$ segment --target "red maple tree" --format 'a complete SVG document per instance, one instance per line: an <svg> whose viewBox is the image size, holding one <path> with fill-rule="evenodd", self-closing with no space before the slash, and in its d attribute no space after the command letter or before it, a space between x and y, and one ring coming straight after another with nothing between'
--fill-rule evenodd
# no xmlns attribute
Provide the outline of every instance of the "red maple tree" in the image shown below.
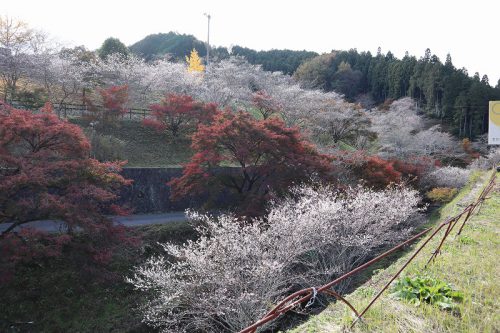
<svg viewBox="0 0 500 333"><path fill-rule="evenodd" d="M269 193L282 193L292 184L309 180L314 176L327 177L331 170L331 163L328 157L317 152L314 147L301 136L298 129L294 127L287 127L280 119L274 118L259 120L244 112L223 111L217 114L211 124L199 126L192 138L192 147L194 154L190 162L184 166L183 175L169 182L172 188L172 198L176 198L209 192L211 197L218 195L223 188L232 192L240 209L237 213L241 215L256 215L261 213ZM220 166L235 167L230 171L220 172Z"/></svg>
<svg viewBox="0 0 500 333"><path fill-rule="evenodd" d="M217 112L216 104L212 103L203 103L195 101L191 96L187 95L167 94L159 104L154 104L149 107L152 109L151 118L146 118L143 122L144 125L153 128L159 132L168 132L174 137L194 131L200 123L209 123Z"/></svg>
<svg viewBox="0 0 500 333"><path fill-rule="evenodd" d="M90 112L86 117L90 120L103 122L99 125L115 125L119 117L125 114L128 110L126 107L129 98L128 89L128 85L122 86L114 86L104 89L99 89L100 100L101 106L96 105L91 99L86 98L85 101Z"/></svg>
<svg viewBox="0 0 500 333"><path fill-rule="evenodd" d="M75 231L91 234L94 241L86 249L95 260L104 261L110 257L113 242L131 241L120 227L115 226L105 214L124 212L121 208L111 203L117 198L116 193L121 187L131 183L119 174L124 162L105 163L89 158L90 148L89 142L79 127L58 118L53 112L50 104L46 104L39 113L16 109L0 103L0 224L10 224L0 235L1 261L7 258L12 261L35 258L46 255L58 255L62 246L70 241ZM61 220L66 228L64 234L47 234L31 229L17 230L21 225L38 220Z"/></svg>

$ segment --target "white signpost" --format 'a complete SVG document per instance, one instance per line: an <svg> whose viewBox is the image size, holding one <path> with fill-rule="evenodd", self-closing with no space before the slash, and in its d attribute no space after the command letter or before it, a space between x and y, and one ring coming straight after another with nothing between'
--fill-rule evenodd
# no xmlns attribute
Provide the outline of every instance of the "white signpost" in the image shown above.
<svg viewBox="0 0 500 333"><path fill-rule="evenodd" d="M489 121L488 142L489 145L500 145L500 101L489 101Z"/></svg>

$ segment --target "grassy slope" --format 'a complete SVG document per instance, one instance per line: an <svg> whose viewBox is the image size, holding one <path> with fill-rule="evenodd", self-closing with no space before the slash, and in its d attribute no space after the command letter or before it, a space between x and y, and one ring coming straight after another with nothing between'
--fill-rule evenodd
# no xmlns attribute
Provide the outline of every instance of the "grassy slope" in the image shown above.
<svg viewBox="0 0 500 333"><path fill-rule="evenodd" d="M406 276L426 275L446 281L465 294L465 300L459 307L459 314L439 310L438 308L425 304L417 307L395 299L386 291L365 315L363 323L357 323L352 332L499 332L500 328L500 287L497 280L500 275L500 266L497 261L500 256L500 185L497 184L493 194L486 201L478 215L473 216L464 229L460 237L455 238L456 231L449 237L436 261L425 270L424 266L431 253L436 247L439 239L435 239L418 255L416 259L402 274ZM306 323L291 331L295 333L302 332L351 332L349 328L353 320L353 315L344 303L334 303L320 314L312 317ZM367 282L346 297L360 312L380 289L411 255L413 251L409 251L386 269L377 271ZM458 212L479 193L488 175L482 174L478 183L470 185L463 189L457 197L440 211L439 222Z"/></svg>
<svg viewBox="0 0 500 333"><path fill-rule="evenodd" d="M27 265L20 267L12 281L6 285L0 285L0 296L2 308L0 312L0 332L144 332L153 331L141 323L140 315L137 309L143 299L142 293L135 291L122 278L130 274L131 268L156 252L158 248L157 242L181 242L194 237L193 229L186 223L179 222L162 225L153 225L136 229L143 235L143 245L138 249L121 249L112 264L112 271L117 277L110 282L97 281L95 276L85 276L78 272L78 266L66 259L49 260L36 265Z"/></svg>
<svg viewBox="0 0 500 333"><path fill-rule="evenodd" d="M123 154L122 159L129 161L126 167L174 167L186 162L191 158L190 140L188 139L174 141L166 135L159 134L149 128L144 127L140 121L134 121L124 120L119 122L119 126L107 128L101 131L102 134L112 136L124 142ZM72 120L74 122L85 128L85 121Z"/></svg>

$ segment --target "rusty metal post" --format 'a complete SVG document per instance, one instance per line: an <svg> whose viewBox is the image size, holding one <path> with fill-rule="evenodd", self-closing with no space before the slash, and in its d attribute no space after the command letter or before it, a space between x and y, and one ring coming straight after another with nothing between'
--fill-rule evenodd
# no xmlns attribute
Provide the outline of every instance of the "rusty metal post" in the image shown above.
<svg viewBox="0 0 500 333"><path fill-rule="evenodd" d="M317 293L321 292L335 297L347 305L356 315L356 320L352 323L351 328L355 325L357 321L362 319L362 317L390 285L444 226L447 226L445 233L438 246L427 263L426 266L436 257L445 241L448 236L463 215L467 214L461 227L458 234L460 234L465 224L473 213L476 207L482 203L494 186L497 173L493 173L489 181L488 185L484 188L479 197L475 202L469 205L460 213L442 223L435 227L430 227L422 231L405 241L397 245L385 252L328 283L318 288L305 288L290 295L283 300L258 321L239 332L242 333L252 333L256 332L257 328L275 319L296 306L310 299ZM433 230L431 235L417 249L412 255L391 279L383 287L359 315L356 309L346 299L336 292L329 288L363 270L412 242Z"/></svg>

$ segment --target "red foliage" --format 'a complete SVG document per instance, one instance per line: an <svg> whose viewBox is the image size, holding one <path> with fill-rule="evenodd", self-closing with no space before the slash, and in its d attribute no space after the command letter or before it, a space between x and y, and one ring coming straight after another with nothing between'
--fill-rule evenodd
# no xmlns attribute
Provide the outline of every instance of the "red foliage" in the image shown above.
<svg viewBox="0 0 500 333"><path fill-rule="evenodd" d="M106 125L111 125L115 124L119 117L126 113L128 111L126 107L129 98L128 91L128 85L122 86L115 86L105 89L99 89L99 93L101 98L102 108L95 105L91 100L87 99L85 101L91 113L88 118L91 120L97 120L101 121Z"/></svg>
<svg viewBox="0 0 500 333"><path fill-rule="evenodd" d="M280 111L280 107L274 99L264 91L260 90L253 94L252 99L253 104L262 115L263 119L267 119L272 115Z"/></svg>
<svg viewBox="0 0 500 333"><path fill-rule="evenodd" d="M311 144L301 137L297 128L286 127L281 120L274 118L262 120L257 120L247 113L242 112L234 113L230 111L217 113L211 125L200 125L197 132L192 136L192 148L195 153L190 162L184 166L183 175L169 183L172 187L172 195L174 199L194 194L199 194L207 191L218 193L223 189L227 189L233 192L238 200L240 210L237 214L244 215L253 215L261 213L266 199L270 192L279 193L285 191L291 184L309 180L312 175L327 176L331 170L330 159L326 156L318 153ZM222 165L234 167L233 172L217 172L217 167Z"/></svg>
<svg viewBox="0 0 500 333"><path fill-rule="evenodd" d="M113 114L117 116L123 114L127 112L125 105L128 100L128 86L126 85L124 86L113 86L107 89L101 89L100 94L103 102L103 106L108 112Z"/></svg>
<svg viewBox="0 0 500 333"><path fill-rule="evenodd" d="M392 160L394 169L401 173L402 178L410 181L410 184L416 185L423 175L429 173L441 164L439 161L429 157L421 156L409 157L406 161L398 160Z"/></svg>
<svg viewBox="0 0 500 333"><path fill-rule="evenodd" d="M217 112L216 105L212 103L206 104L194 101L191 96L185 95L167 94L160 104L154 104L150 106L152 118L148 118L143 121L144 125L153 128L159 132L170 132L174 137L194 131L200 123L209 123L213 118Z"/></svg>
<svg viewBox="0 0 500 333"><path fill-rule="evenodd" d="M115 193L123 186L131 183L119 174L124 162L105 163L89 158L90 144L79 127L62 120L52 113L51 107L49 103L39 113L35 114L29 111L16 109L0 104L0 223L11 223L10 227L0 235L1 257L4 261L8 253L11 260L30 260L44 255L53 256L59 254L62 245L66 244L75 230L91 234L93 239L102 241L89 243L88 251L95 253L108 250L118 237L122 237L121 232L104 214L110 213L109 206L117 197ZM34 220L63 220L68 230L68 235L45 234L31 230L15 232L14 228Z"/></svg>
<svg viewBox="0 0 500 333"><path fill-rule="evenodd" d="M372 187L376 189L382 189L392 183L397 183L401 181L401 173L394 169L393 162L385 160L377 156L368 155L363 151L347 152L349 151L342 151L332 156L334 162L337 178L341 180L341 182L352 185L361 182L368 187Z"/></svg>
<svg viewBox="0 0 500 333"><path fill-rule="evenodd" d="M361 178L365 180L367 186L372 187L376 189L381 189L387 186L392 183L397 183L401 181L401 173L394 169L394 162L385 160L377 156L367 156L367 157L361 168L359 170Z"/></svg>
<svg viewBox="0 0 500 333"><path fill-rule="evenodd" d="M431 158L425 157L418 157L410 158L405 161L399 160L386 160L376 156L367 155L364 151L358 151L353 153L349 152L340 153L332 157L337 165L337 172L344 173L337 178L349 179L352 181L362 180L366 186L378 189L382 189L393 183L398 183L405 181L412 185L417 186L419 180L424 174L429 172L435 167L438 162Z"/></svg>
<svg viewBox="0 0 500 333"><path fill-rule="evenodd" d="M480 157L480 153L479 153L472 148L472 146L471 142L468 138L464 138L462 141L462 147L465 153L467 154L466 163L470 163L473 159L476 159Z"/></svg>

